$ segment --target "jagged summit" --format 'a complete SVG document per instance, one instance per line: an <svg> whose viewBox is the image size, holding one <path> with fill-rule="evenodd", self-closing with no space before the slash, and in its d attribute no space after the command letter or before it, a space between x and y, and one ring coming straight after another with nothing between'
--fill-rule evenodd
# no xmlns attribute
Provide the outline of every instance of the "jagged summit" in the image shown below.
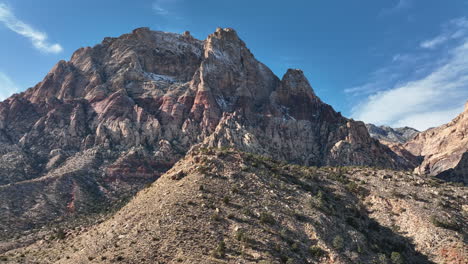
<svg viewBox="0 0 468 264"><path fill-rule="evenodd" d="M232 28L224 28L218 27L215 32L208 37L209 39L211 36L215 36L219 38L225 39L229 41L241 41L236 31Z"/></svg>
<svg viewBox="0 0 468 264"><path fill-rule="evenodd" d="M288 69L286 73L283 76L282 80L281 80L285 87L290 88L289 92L293 94L297 94L306 95L309 97L315 96L315 94L309 82L305 76L302 70L298 69Z"/></svg>

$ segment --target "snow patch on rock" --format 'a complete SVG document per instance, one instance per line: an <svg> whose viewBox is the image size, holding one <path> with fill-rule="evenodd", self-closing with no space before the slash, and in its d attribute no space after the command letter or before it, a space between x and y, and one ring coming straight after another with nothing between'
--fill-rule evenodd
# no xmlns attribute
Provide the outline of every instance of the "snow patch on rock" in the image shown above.
<svg viewBox="0 0 468 264"><path fill-rule="evenodd" d="M148 72L144 72L145 77L151 80L156 82L161 81L170 83L174 83L178 81L173 77L171 76L157 74Z"/></svg>

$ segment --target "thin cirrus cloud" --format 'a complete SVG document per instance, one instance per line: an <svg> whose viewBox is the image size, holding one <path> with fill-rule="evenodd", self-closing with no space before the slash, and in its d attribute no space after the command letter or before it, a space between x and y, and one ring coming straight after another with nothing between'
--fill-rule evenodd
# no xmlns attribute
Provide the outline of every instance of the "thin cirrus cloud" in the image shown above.
<svg viewBox="0 0 468 264"><path fill-rule="evenodd" d="M8 97L12 94L18 92L19 89L18 89L17 85L13 82L9 76L2 72L0 72L0 101L2 101Z"/></svg>
<svg viewBox="0 0 468 264"><path fill-rule="evenodd" d="M155 0L152 5L152 8L156 14L163 16L174 15L174 10L173 10L175 6L179 1L180 0Z"/></svg>
<svg viewBox="0 0 468 264"><path fill-rule="evenodd" d="M442 33L434 38L421 42L420 47L428 49L433 49L438 47L448 42L449 41L459 39L468 36L468 20L465 18L459 18L451 21L445 25L443 27Z"/></svg>
<svg viewBox="0 0 468 264"><path fill-rule="evenodd" d="M64 50L60 44L52 44L48 42L48 37L46 33L39 31L35 29L31 26L22 21L17 18L9 7L5 3L0 3L0 21L9 29L18 34L30 39L34 47L40 51L46 53L52 53L56 54L61 52Z"/></svg>
<svg viewBox="0 0 468 264"><path fill-rule="evenodd" d="M422 42L418 48L423 52L411 54L398 55L394 56L391 64L375 72L370 78L368 83L345 90L346 93L356 96L365 96L363 100L352 109L352 116L356 119L379 125L385 124L396 127L409 126L422 130L448 122L463 110L463 106L468 98L468 19L460 18L451 21L442 27L442 32L433 38ZM410 75L404 74L412 69L418 69Z"/></svg>
<svg viewBox="0 0 468 264"><path fill-rule="evenodd" d="M383 9L380 13L380 16L385 16L394 14L399 12L403 10L411 8L412 4L412 0L398 0L396 4L392 7Z"/></svg>

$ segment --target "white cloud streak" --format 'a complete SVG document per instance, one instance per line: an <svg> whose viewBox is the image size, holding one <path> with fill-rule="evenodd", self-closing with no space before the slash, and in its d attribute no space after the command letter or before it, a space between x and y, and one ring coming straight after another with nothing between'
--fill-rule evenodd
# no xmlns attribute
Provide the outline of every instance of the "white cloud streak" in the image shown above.
<svg viewBox="0 0 468 264"><path fill-rule="evenodd" d="M171 10L171 5L177 4L178 0L155 0L152 5L153 10L157 13L156 14L163 16L174 15L173 12L169 11Z"/></svg>
<svg viewBox="0 0 468 264"><path fill-rule="evenodd" d="M153 3L153 9L157 14L162 15L167 15L169 14L168 10L167 10L161 6L158 2L154 2L156 3Z"/></svg>
<svg viewBox="0 0 468 264"><path fill-rule="evenodd" d="M384 75L376 75L370 82L359 87L368 92L366 98L351 110L353 118L380 125L384 124L396 127L409 126L422 130L448 122L463 110L463 106L468 98L468 32L457 37L445 40L450 47L447 52L437 53L442 55L438 59L423 57L420 64L420 74L416 77L412 76L405 81L389 87L389 83ZM452 36L464 30L467 20L463 18L451 22L452 30L445 29L443 33L435 38L446 36ZM350 88L348 92L359 92L359 88ZM386 69L397 71L397 68L387 67ZM442 43L433 44L434 48ZM394 58L401 60L398 56Z"/></svg>
<svg viewBox="0 0 468 264"><path fill-rule="evenodd" d="M19 34L30 39L34 47L42 52L47 53L59 53L63 51L62 45L58 44L52 44L47 41L48 37L46 33L39 31L35 29L31 26L18 19L7 5L3 3L0 3L0 21L8 28L14 32Z"/></svg>
<svg viewBox="0 0 468 264"><path fill-rule="evenodd" d="M17 86L5 73L1 72L0 73L0 101L2 101L6 99L6 98L19 91L18 87Z"/></svg>
<svg viewBox="0 0 468 264"><path fill-rule="evenodd" d="M408 9L410 8L412 4L412 0L398 0L398 1L394 7L388 8L383 9L380 13L381 16L385 16L393 14L398 12L402 10Z"/></svg>
<svg viewBox="0 0 468 264"><path fill-rule="evenodd" d="M420 45L422 48L426 48L431 49L436 47L444 43L448 40L448 37L446 36L438 36L433 39L427 40L422 42Z"/></svg>
<svg viewBox="0 0 468 264"><path fill-rule="evenodd" d="M443 26L443 29L441 34L432 39L426 40L420 43L421 48L432 49L436 48L439 46L446 43L451 40L454 40L466 37L468 34L468 20L465 18L458 18L460 19L455 19Z"/></svg>

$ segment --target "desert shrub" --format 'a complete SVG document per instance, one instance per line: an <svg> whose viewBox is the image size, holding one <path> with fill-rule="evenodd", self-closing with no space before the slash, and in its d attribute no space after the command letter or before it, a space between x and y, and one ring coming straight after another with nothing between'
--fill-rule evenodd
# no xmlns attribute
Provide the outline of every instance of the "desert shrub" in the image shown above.
<svg viewBox="0 0 468 264"><path fill-rule="evenodd" d="M307 217L299 212L295 211L293 213L294 218L299 221L301 222L305 222L307 221Z"/></svg>
<svg viewBox="0 0 468 264"><path fill-rule="evenodd" d="M215 249L213 250L212 255L213 257L218 258L220 259L225 257L226 245L224 241L220 241Z"/></svg>
<svg viewBox="0 0 468 264"><path fill-rule="evenodd" d="M204 175L209 174L210 170L210 166L209 168L207 165L202 165L197 168L197 172Z"/></svg>
<svg viewBox="0 0 468 264"><path fill-rule="evenodd" d="M335 181L339 182L343 184L345 184L349 183L349 181L345 175L343 173L343 169L340 167L337 172L331 173L329 176L329 178Z"/></svg>
<svg viewBox="0 0 468 264"><path fill-rule="evenodd" d="M404 260L402 255L398 252L392 252L391 255L391 260L393 264L404 264Z"/></svg>
<svg viewBox="0 0 468 264"><path fill-rule="evenodd" d="M326 198L325 194L320 189L315 196L314 196L310 199L309 203L312 208L315 208L327 213L331 212L330 211L327 205Z"/></svg>
<svg viewBox="0 0 468 264"><path fill-rule="evenodd" d="M431 222L437 227L439 227L456 231L459 231L460 228L459 227L457 224L457 223L441 219L438 218L434 216L431 217Z"/></svg>
<svg viewBox="0 0 468 264"><path fill-rule="evenodd" d="M353 182L349 182L349 183L345 185L347 190L354 193L357 193L358 187L359 187L357 183Z"/></svg>
<svg viewBox="0 0 468 264"><path fill-rule="evenodd" d="M233 186L235 187L232 187L231 192L234 194L240 194L240 191L238 187L237 186Z"/></svg>
<svg viewBox="0 0 468 264"><path fill-rule="evenodd" d="M238 230L237 230L235 235L237 240L240 241L242 241L245 236L245 231L241 229L240 229Z"/></svg>
<svg viewBox="0 0 468 264"><path fill-rule="evenodd" d="M230 200L230 197L228 196L224 196L223 199L223 203L225 204L229 204Z"/></svg>
<svg viewBox="0 0 468 264"><path fill-rule="evenodd" d="M297 253L298 251L299 253L299 244L295 242L295 244L294 242L291 246L291 249L292 251Z"/></svg>
<svg viewBox="0 0 468 264"><path fill-rule="evenodd" d="M320 258L326 255L326 251L325 251L321 248L318 246L311 246L309 249L310 254L315 258Z"/></svg>
<svg viewBox="0 0 468 264"><path fill-rule="evenodd" d="M292 237L291 231L286 228L282 228L279 233L279 234L284 241L289 245L291 245L295 242L294 241L291 237Z"/></svg>
<svg viewBox="0 0 468 264"><path fill-rule="evenodd" d="M343 248L344 244L344 240L342 236L341 235L337 235L337 237L336 235L332 242L333 247L338 250Z"/></svg>
<svg viewBox="0 0 468 264"><path fill-rule="evenodd" d="M378 259L377 263L382 264L387 264L388 262L387 256L385 254L381 253L379 255L378 253L377 259Z"/></svg>
<svg viewBox="0 0 468 264"><path fill-rule="evenodd" d="M262 212L260 215L260 222L264 224L270 224L272 225L276 223L276 222L273 216L270 214L266 212Z"/></svg>
<svg viewBox="0 0 468 264"><path fill-rule="evenodd" d="M237 231L235 236L237 240L245 244L246 245L252 244L255 241L250 238L249 237L244 230L241 229Z"/></svg>
<svg viewBox="0 0 468 264"><path fill-rule="evenodd" d="M346 223L351 226L355 228L355 229L359 229L359 224L357 219L353 217L346 217Z"/></svg>
<svg viewBox="0 0 468 264"><path fill-rule="evenodd" d="M393 190L392 190L391 194L393 197L401 199L405 198L405 194L404 196L403 194L398 192L399 191Z"/></svg>
<svg viewBox="0 0 468 264"><path fill-rule="evenodd" d="M64 239L66 236L66 234L63 229L59 228L61 229L58 229L55 235L56 238L62 240L60 239Z"/></svg>
<svg viewBox="0 0 468 264"><path fill-rule="evenodd" d="M242 209L242 213L246 216L251 217L254 215L253 213L249 208L245 207Z"/></svg>
<svg viewBox="0 0 468 264"><path fill-rule="evenodd" d="M221 217L219 213L218 212L214 212L211 216L211 219L215 221L221 221Z"/></svg>

